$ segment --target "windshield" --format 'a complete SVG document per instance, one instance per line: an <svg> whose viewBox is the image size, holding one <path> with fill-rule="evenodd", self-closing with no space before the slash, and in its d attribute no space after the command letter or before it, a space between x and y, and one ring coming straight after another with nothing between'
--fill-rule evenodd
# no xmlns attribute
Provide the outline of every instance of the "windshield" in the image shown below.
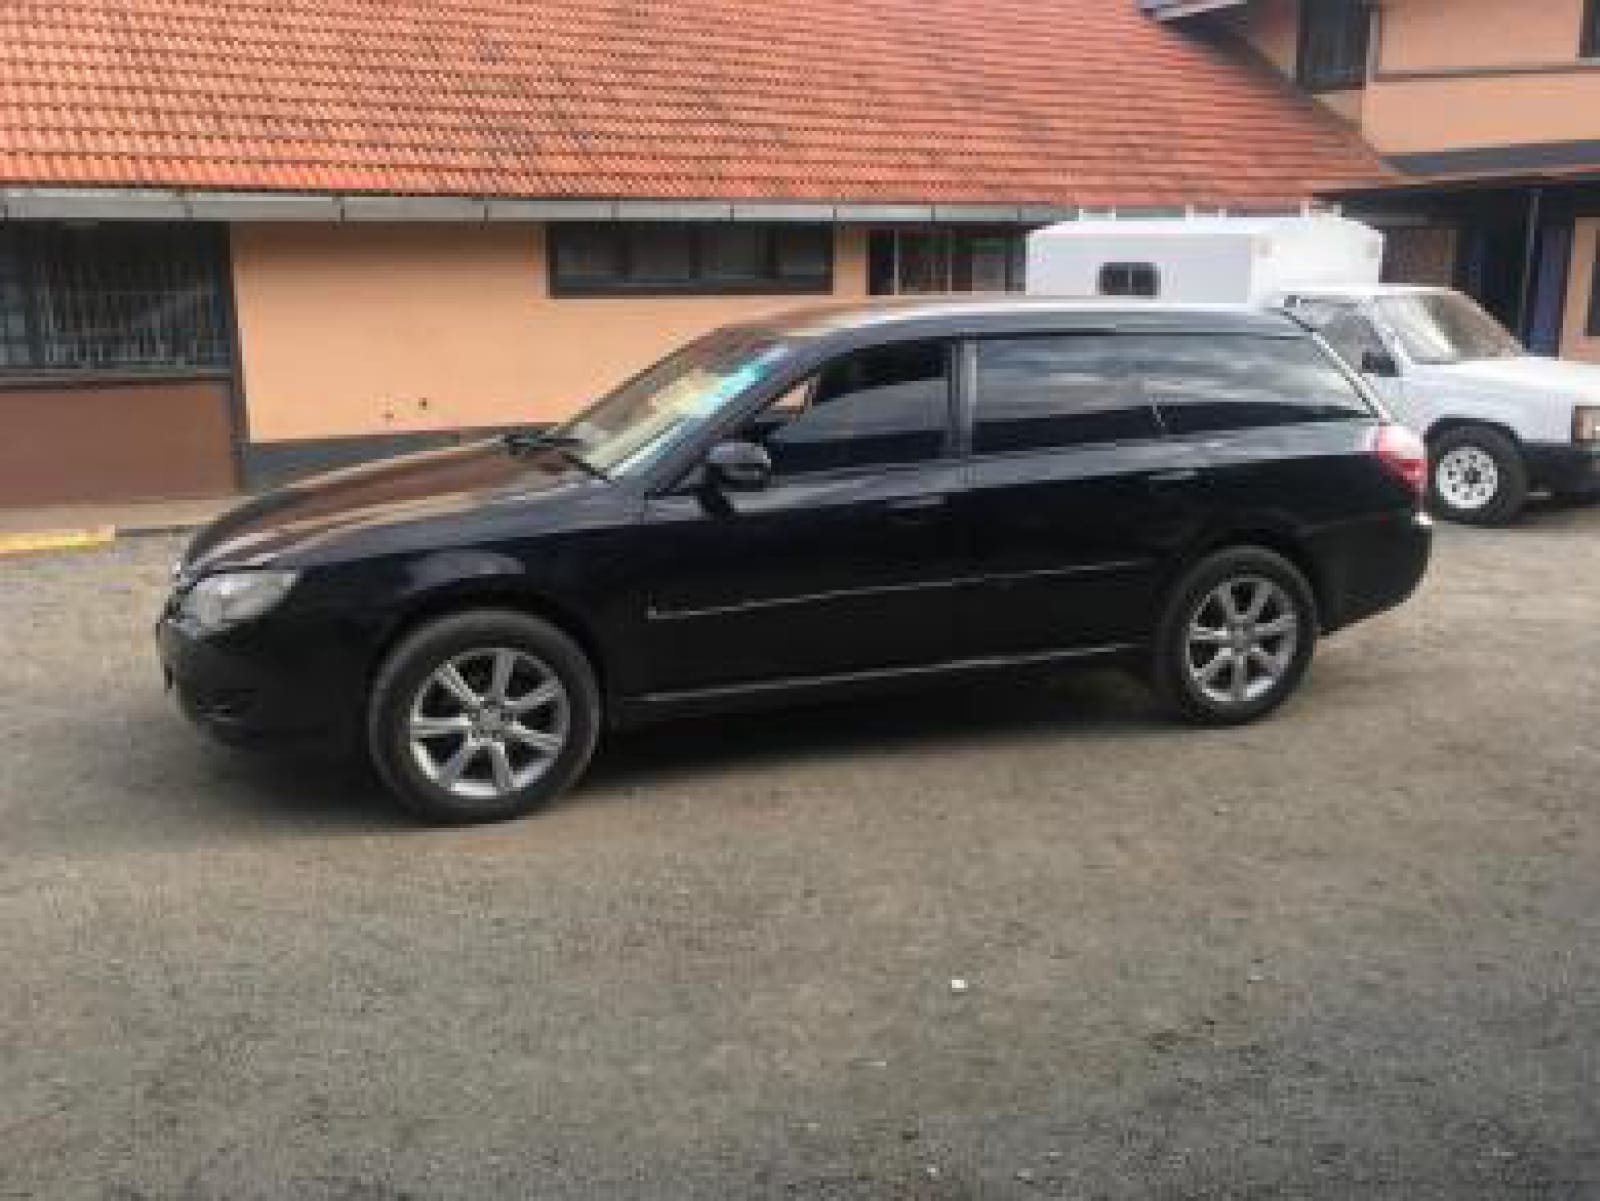
<svg viewBox="0 0 1600 1201"><path fill-rule="evenodd" d="M611 477L636 473L708 421L728 403L768 374L787 351L781 343L742 330L720 331L689 344L626 383L552 432L552 439L566 439L592 469Z"/></svg>
<svg viewBox="0 0 1600 1201"><path fill-rule="evenodd" d="M1377 311L1402 344L1410 358L1421 364L1437 365L1518 356L1524 353L1523 348L1497 321L1466 296L1452 292L1424 292L1380 297L1374 302Z"/></svg>

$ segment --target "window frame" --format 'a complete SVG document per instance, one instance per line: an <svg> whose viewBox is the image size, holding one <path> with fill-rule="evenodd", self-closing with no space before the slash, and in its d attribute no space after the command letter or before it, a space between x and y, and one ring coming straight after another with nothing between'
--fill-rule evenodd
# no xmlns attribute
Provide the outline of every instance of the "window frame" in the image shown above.
<svg viewBox="0 0 1600 1201"><path fill-rule="evenodd" d="M599 221L595 222L552 222L546 225L545 252L548 294L553 298L585 298L792 295L831 295L835 289L838 253L836 226L812 222L788 222L663 221L657 222ZM688 237L688 276L683 282L635 279L630 260L630 236L645 228L668 230ZM764 274L751 280L707 275L707 240L714 231L730 227L761 230L764 240ZM570 278L559 271L559 239L564 236L574 236L580 232L606 234L614 270L610 277ZM778 271L781 233L805 230L825 239L828 256L821 275L784 278Z"/></svg>
<svg viewBox="0 0 1600 1201"><path fill-rule="evenodd" d="M1587 0L1582 15L1582 27L1580 31L1580 41L1579 54L1581 59L1600 59L1600 0Z"/></svg>
<svg viewBox="0 0 1600 1201"><path fill-rule="evenodd" d="M1299 0L1295 78L1298 85L1307 92L1316 93L1351 90L1364 87L1368 80L1372 38L1372 9L1367 0ZM1348 10L1337 15L1353 20L1359 19L1360 25L1356 38L1359 48L1357 61L1340 63L1330 66L1312 60L1313 40L1320 31L1315 25L1319 8L1325 20L1333 19L1326 14L1335 13L1335 6L1342 6Z"/></svg>

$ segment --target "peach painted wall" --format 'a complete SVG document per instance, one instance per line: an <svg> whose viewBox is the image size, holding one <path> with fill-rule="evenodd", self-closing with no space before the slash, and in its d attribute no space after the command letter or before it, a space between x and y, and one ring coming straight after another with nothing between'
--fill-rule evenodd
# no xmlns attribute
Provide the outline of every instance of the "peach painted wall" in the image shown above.
<svg viewBox="0 0 1600 1201"><path fill-rule="evenodd" d="M1563 356L1600 363L1600 337L1586 334L1592 291L1600 282L1595 276L1597 248L1600 244L1600 217L1577 221L1569 282L1568 302L1565 316L1562 352Z"/></svg>
<svg viewBox="0 0 1600 1201"><path fill-rule="evenodd" d="M1386 0L1382 7L1382 31L1379 68L1386 71L1565 63L1578 58L1584 0Z"/></svg>
<svg viewBox="0 0 1600 1201"><path fill-rule="evenodd" d="M1568 72L1377 82L1368 88L1364 106L1363 134L1381 153L1401 153L1593 139L1600 135L1600 70L1585 69Z"/></svg>
<svg viewBox="0 0 1600 1201"><path fill-rule="evenodd" d="M244 225L233 230L233 264L250 439L258 442L539 422L559 418L690 337L718 325L824 299L816 297L724 297L558 300L548 297L542 226L516 224L475 226L422 224ZM844 227L838 232L834 295L853 298L866 293L866 231Z"/></svg>

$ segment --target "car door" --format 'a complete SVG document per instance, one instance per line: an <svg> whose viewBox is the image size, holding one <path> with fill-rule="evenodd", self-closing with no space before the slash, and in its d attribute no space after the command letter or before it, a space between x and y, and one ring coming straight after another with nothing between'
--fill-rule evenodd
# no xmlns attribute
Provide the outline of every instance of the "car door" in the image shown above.
<svg viewBox="0 0 1600 1201"><path fill-rule="evenodd" d="M987 337L970 343L971 373L969 488L960 503L971 551L971 585L962 594L962 643L971 655L1015 655L1069 648L1100 648L1137 641L1148 635L1169 561L1192 531L1197 460L1186 446L1167 439L1131 371L1123 336L1106 332Z"/></svg>
<svg viewBox="0 0 1600 1201"><path fill-rule="evenodd" d="M767 485L749 492L717 489L700 482L646 503L646 537L662 550L650 576L646 617L651 691L680 692L915 666L951 656L954 621L953 584L961 568L951 503L962 487L962 469L953 455L952 346L943 340L916 340L869 347L833 359L750 420L737 435L765 447L773 468Z"/></svg>

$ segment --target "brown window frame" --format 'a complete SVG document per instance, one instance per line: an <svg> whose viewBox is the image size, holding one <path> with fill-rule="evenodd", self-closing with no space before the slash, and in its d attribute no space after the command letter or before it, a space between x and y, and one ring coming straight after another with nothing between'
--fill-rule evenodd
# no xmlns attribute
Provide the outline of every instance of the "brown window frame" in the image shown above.
<svg viewBox="0 0 1600 1201"><path fill-rule="evenodd" d="M837 251L832 225L805 223L639 222L554 222L547 227L547 271L550 296L558 298L747 295L825 295L833 293ZM757 232L762 242L760 273L745 278L712 274L708 244L717 232L730 229ZM634 260L633 244L639 236L652 233L682 237L686 270L679 279L650 278L642 274ZM560 240L580 236L597 237L609 250L611 269L605 273L584 276L562 272ZM825 244L826 260L821 273L787 276L781 273L779 247L783 238L809 235Z"/></svg>

